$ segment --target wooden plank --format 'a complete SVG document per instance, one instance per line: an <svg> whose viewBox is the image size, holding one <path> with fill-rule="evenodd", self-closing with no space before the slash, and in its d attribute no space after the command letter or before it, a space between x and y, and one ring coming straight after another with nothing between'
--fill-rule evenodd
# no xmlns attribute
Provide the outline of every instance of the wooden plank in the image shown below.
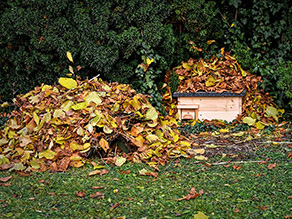
<svg viewBox="0 0 292 219"><path fill-rule="evenodd" d="M235 120L239 113L238 111L219 111L215 113L214 111L199 111L199 116L197 117L201 120L205 120L206 119L208 120L217 119L229 121L229 122Z"/></svg>

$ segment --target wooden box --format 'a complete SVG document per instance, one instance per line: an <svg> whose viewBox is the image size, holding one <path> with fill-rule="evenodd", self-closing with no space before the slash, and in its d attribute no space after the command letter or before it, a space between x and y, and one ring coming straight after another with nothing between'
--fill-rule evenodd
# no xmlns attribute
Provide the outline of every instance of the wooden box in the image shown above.
<svg viewBox="0 0 292 219"><path fill-rule="evenodd" d="M207 119L208 120L217 119L229 121L236 119L237 115L242 114L242 98L245 94L245 91L239 94L228 92L219 93L213 92L205 92L202 91L194 93L180 93L176 92L172 95L178 98L178 107L177 105L180 120L185 119L198 119L203 120Z"/></svg>

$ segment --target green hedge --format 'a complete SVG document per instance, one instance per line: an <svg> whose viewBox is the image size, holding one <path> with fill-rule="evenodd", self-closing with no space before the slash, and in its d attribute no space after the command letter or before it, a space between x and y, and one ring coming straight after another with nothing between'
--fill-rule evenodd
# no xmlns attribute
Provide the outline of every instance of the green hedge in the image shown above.
<svg viewBox="0 0 292 219"><path fill-rule="evenodd" d="M151 0L147 1L137 0L107 0L103 1L85 0L9 0L0 3L0 84L0 101L9 100L17 94L25 92L42 83L52 83L69 72L68 67L70 63L66 56L66 51L70 51L73 55L75 72L83 78L90 78L98 74L105 80L132 84L139 91L150 94L154 102L159 106L159 87L167 70L180 64L181 60L187 60L190 56L207 58L218 52L221 47L233 51L242 66L252 72L263 76L262 87L273 95L280 107L285 107L288 112L292 109L292 88L291 83L292 73L292 2L288 0L224 0L220 1L200 0ZM152 57L154 61L145 72L138 65L146 61L146 57ZM193 50L194 46L204 51ZM77 72L78 65L83 68ZM210 40L216 41L209 45ZM190 45L191 40L194 44Z"/></svg>

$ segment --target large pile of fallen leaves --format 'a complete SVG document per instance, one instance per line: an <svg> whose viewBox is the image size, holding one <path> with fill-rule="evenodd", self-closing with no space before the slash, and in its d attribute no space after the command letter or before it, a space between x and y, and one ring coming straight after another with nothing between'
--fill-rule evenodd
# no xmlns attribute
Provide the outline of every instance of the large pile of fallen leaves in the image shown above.
<svg viewBox="0 0 292 219"><path fill-rule="evenodd" d="M107 83L97 79L81 81L70 78L60 78L58 86L43 85L17 98L15 102L19 109L11 113L11 117L0 131L0 169L5 169L25 171L38 170L44 171L49 169L55 171L64 171L70 166L78 167L83 166L89 156L124 156L117 161L117 165L127 159L136 162L147 161L151 164L164 164L169 157L187 156L185 151L191 147L188 140L181 136L176 128L176 120L172 118L165 120L159 113L148 101L147 96L137 93L127 85L115 83Z"/></svg>
<svg viewBox="0 0 292 219"><path fill-rule="evenodd" d="M178 77L180 83L176 92L183 93L187 93L191 92L194 93L198 91L213 92L221 93L223 92L242 93L245 89L246 93L243 99L243 113L239 116L238 121L246 123L258 129L262 129L267 126L274 124L278 122L278 118L282 116L284 110L279 109L270 96L261 89L258 88L258 85L262 80L260 76L254 75L242 69L234 56L232 56L222 48L220 54L211 58L208 60L191 58L186 62L182 62L182 65L174 68L173 71ZM169 100L169 94L164 95L164 99ZM166 82L169 82L170 73L166 78Z"/></svg>

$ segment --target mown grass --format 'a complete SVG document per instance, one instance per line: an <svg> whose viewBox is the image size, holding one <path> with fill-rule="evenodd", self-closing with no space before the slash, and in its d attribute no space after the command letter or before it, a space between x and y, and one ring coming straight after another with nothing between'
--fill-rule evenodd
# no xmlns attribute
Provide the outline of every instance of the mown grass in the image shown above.
<svg viewBox="0 0 292 219"><path fill-rule="evenodd" d="M71 169L66 172L52 173L46 172L42 173L36 172L26 177L10 172L1 172L0 177L14 176L6 183L11 183L11 186L0 186L0 218L7 218L105 218L116 218L124 216L128 218L191 218L200 211L211 218L283 218L292 214L292 162L288 155L290 148L284 145L275 146L263 147L252 154L253 159L264 160L268 159L265 164L253 163L247 159L245 164L232 163L233 159L242 160L246 155L225 158L219 157L213 158L207 162L228 162L224 165L214 165L209 167L203 163L198 163L193 159L183 159L169 162L166 166L161 167L157 178L150 176L140 176L138 171L144 168L152 169L145 164L139 164L127 163L120 167L112 166L106 166L110 173L104 175L87 176L94 169L90 166ZM201 189L205 193L195 199L178 201L177 199L181 198L188 194L193 185L199 193ZM104 198L99 197L93 198L89 195L98 192L104 193ZM85 191L85 197L79 197L75 195L76 191ZM276 167L272 169L266 168L271 163L276 163ZM92 189L93 186L104 186L104 188ZM110 209L113 205L119 203L116 208ZM124 174L127 170L130 174Z"/></svg>

